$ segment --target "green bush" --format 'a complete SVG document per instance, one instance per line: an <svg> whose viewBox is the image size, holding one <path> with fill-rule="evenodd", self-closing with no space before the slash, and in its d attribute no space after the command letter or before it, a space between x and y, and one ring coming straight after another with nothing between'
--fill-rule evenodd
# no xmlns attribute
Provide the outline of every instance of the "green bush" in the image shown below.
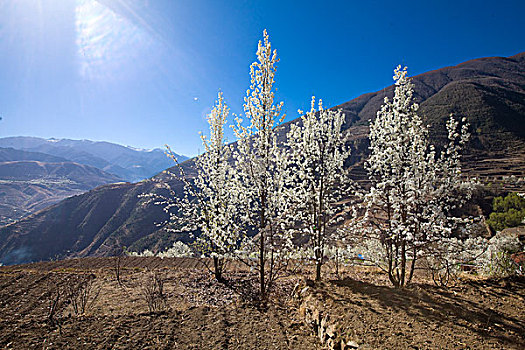
<svg viewBox="0 0 525 350"><path fill-rule="evenodd" d="M491 261L488 267L488 275L492 277L506 277L516 275L518 271L518 267L513 261L511 257L511 253L504 251L499 251L491 254Z"/></svg>
<svg viewBox="0 0 525 350"><path fill-rule="evenodd" d="M525 217L525 199L516 193L511 193L504 197L496 197L493 201L493 212L491 213L487 222L492 229L496 231L500 231L509 227L515 227L521 224Z"/></svg>

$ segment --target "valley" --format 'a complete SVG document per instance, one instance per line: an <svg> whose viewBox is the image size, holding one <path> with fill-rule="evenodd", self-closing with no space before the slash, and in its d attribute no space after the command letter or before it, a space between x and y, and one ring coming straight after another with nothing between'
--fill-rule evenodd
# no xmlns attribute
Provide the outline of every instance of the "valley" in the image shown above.
<svg viewBox="0 0 525 350"><path fill-rule="evenodd" d="M48 140L32 137L0 138L0 226L10 224L72 196L80 195L102 185L123 182L141 181L173 165L173 161L166 156L162 150L138 150L106 142L94 142L86 140ZM187 157L177 155L182 162Z"/></svg>

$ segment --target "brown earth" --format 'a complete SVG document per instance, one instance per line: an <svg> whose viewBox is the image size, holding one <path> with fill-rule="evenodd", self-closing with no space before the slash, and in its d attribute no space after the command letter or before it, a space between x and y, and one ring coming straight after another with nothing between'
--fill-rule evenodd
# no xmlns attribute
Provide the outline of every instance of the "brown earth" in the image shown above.
<svg viewBox="0 0 525 350"><path fill-rule="evenodd" d="M288 282L281 282L275 296L283 298L272 303L268 310L263 311L243 301L241 296L215 281L198 259L186 259L122 258L121 275L122 286L116 280L115 274L116 258L87 258L0 268L0 349L289 349L320 349L319 344L306 326L300 322L298 315L289 304L293 286ZM71 305L61 305L55 319L57 324L51 324L49 317L50 306L56 297L56 291L92 273L96 275L93 286L99 294L92 307L83 315L76 315ZM167 306L164 310L150 313L143 295L143 286L148 283L148 277L153 270L163 277Z"/></svg>
<svg viewBox="0 0 525 350"><path fill-rule="evenodd" d="M455 286L448 288L438 287L425 281L421 276L417 283L405 289L396 289L389 286L386 275L374 269L355 269L347 273L345 278L317 284L303 289L300 299L302 313L304 318L305 308L321 309L319 319L329 315L330 322L346 342L351 341L359 345L359 349L525 349L525 279L486 280L469 277L458 281Z"/></svg>
<svg viewBox="0 0 525 350"><path fill-rule="evenodd" d="M14 266L0 267L0 349L323 349L321 342L304 318L303 309L305 301L315 302L324 314L330 314L332 322L337 322L346 339L355 342L363 349L525 349L525 279L511 279L495 281L468 278L447 289L432 286L421 274L412 287L398 290L388 286L386 275L368 267L350 267L343 270L339 280L333 275L327 276L327 282L312 284L306 289L303 275L293 275L279 281L268 309L260 310L248 301L245 294L216 282L198 259L170 259L127 257L120 262L120 285L116 279L117 258L88 258ZM143 294L153 272L162 277L167 304L160 311L150 312ZM71 303L64 297L69 287L92 278L93 282L86 313L76 313ZM247 279L249 272L237 266L230 266L229 278L233 280ZM49 318L50 310L59 290L61 294L54 317ZM301 299L293 297L301 291Z"/></svg>

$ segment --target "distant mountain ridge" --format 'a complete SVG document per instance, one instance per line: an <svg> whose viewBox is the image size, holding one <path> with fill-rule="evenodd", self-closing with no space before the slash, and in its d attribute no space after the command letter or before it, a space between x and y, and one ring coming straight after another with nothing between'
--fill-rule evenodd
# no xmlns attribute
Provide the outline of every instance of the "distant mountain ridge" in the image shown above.
<svg viewBox="0 0 525 350"><path fill-rule="evenodd" d="M31 152L19 150L12 148L0 148L0 162L19 161L28 160L46 162L67 162L68 160L64 158L60 157L53 156L48 154L36 152Z"/></svg>
<svg viewBox="0 0 525 350"><path fill-rule="evenodd" d="M525 190L525 53L510 57L497 57L472 60L453 67L447 67L413 77L416 99L420 104L420 114L430 126L430 137L437 142L445 137L444 123L451 113L468 119L471 125L472 139L467 148L463 164L466 173L476 176L487 183L500 184L511 188ZM0 261L9 264L48 259L57 256L63 257L108 256L124 246L134 250L141 250L146 247L161 248L175 239L188 239L183 234L171 235L156 224L168 218L162 209L154 205L146 205L137 195L144 193L164 191L153 181L148 180L135 184L120 184L103 186L82 195L69 198L18 222L0 229ZM385 96L392 97L393 85L377 92L365 94L334 108L341 108L346 115L345 135L354 152L347 163L354 179L363 181L365 177L362 164L368 153L368 122L376 116ZM291 123L300 123L300 118L278 127L281 139ZM182 163L188 173L192 171L192 160ZM182 193L182 183L174 181L175 192ZM161 173L155 177L160 180L166 180L165 174Z"/></svg>
<svg viewBox="0 0 525 350"><path fill-rule="evenodd" d="M161 171L173 166L173 161L167 157L164 151L160 149L144 150L134 148L103 141L77 140L63 139L46 139L35 137L20 136L12 137L0 138L0 147L8 147L19 150L42 153L62 158L70 161L95 167L109 173L113 174L126 181L133 182L139 181L153 176ZM185 161L187 157L180 155L176 155L179 161Z"/></svg>
<svg viewBox="0 0 525 350"><path fill-rule="evenodd" d="M9 148L0 148L0 225L11 223L31 213L42 209L50 205L54 204L67 197L83 193L101 185L123 181L116 176L105 172L97 168L68 161L62 158L40 153L22 151Z"/></svg>

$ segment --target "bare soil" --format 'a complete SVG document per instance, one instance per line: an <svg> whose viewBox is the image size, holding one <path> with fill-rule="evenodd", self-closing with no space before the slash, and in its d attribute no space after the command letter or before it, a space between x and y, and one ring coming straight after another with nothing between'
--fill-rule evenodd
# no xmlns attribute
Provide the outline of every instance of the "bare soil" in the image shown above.
<svg viewBox="0 0 525 350"><path fill-rule="evenodd" d="M395 289L390 286L386 275L373 268L354 267L344 278L311 285L304 295L314 299L322 306L324 313L330 315L332 322L338 323L346 340L350 340L360 345L359 349L525 349L525 281L524 277L490 280L464 276L449 288L438 287L425 281L424 276L419 276L417 283L403 289Z"/></svg>
<svg viewBox="0 0 525 350"><path fill-rule="evenodd" d="M304 275L289 276L279 282L267 309L260 309L249 302L249 289L230 288L216 282L199 259L170 259L128 257L121 259L121 284L115 279L116 258L88 258L14 266L0 267L0 349L323 349L321 343L299 313L299 303L291 294L304 284ZM434 287L421 276L413 287L398 290L389 287L385 276L371 268L355 267L344 270L340 279L329 275L326 282L314 284L309 293L320 300L325 310L341 323L348 335L364 349L525 349L525 281L521 279L494 281L467 279L448 289ZM151 313L144 297L144 288L153 272L164 280L165 307ZM85 313L76 313L65 296L69 286L91 279L95 276ZM250 273L237 266L230 266L229 279L246 280ZM53 317L48 316L58 293L61 293Z"/></svg>
<svg viewBox="0 0 525 350"><path fill-rule="evenodd" d="M115 275L116 258L90 258L4 267L0 267L0 349L289 349L320 349L319 345L307 326L300 321L295 310L289 303L293 286L291 280L281 282L275 293L276 298L267 309L261 310L245 300L242 291L234 290L216 282L200 260L194 259L169 259L126 257L121 260L121 285L117 281ZM62 303L51 323L49 316L51 306L56 299L57 290L65 291L69 285L95 274L93 290L100 294L84 315L75 314L69 302ZM143 287L153 271L163 278L167 306L156 312L150 311L143 295ZM234 269L231 278L247 279Z"/></svg>

